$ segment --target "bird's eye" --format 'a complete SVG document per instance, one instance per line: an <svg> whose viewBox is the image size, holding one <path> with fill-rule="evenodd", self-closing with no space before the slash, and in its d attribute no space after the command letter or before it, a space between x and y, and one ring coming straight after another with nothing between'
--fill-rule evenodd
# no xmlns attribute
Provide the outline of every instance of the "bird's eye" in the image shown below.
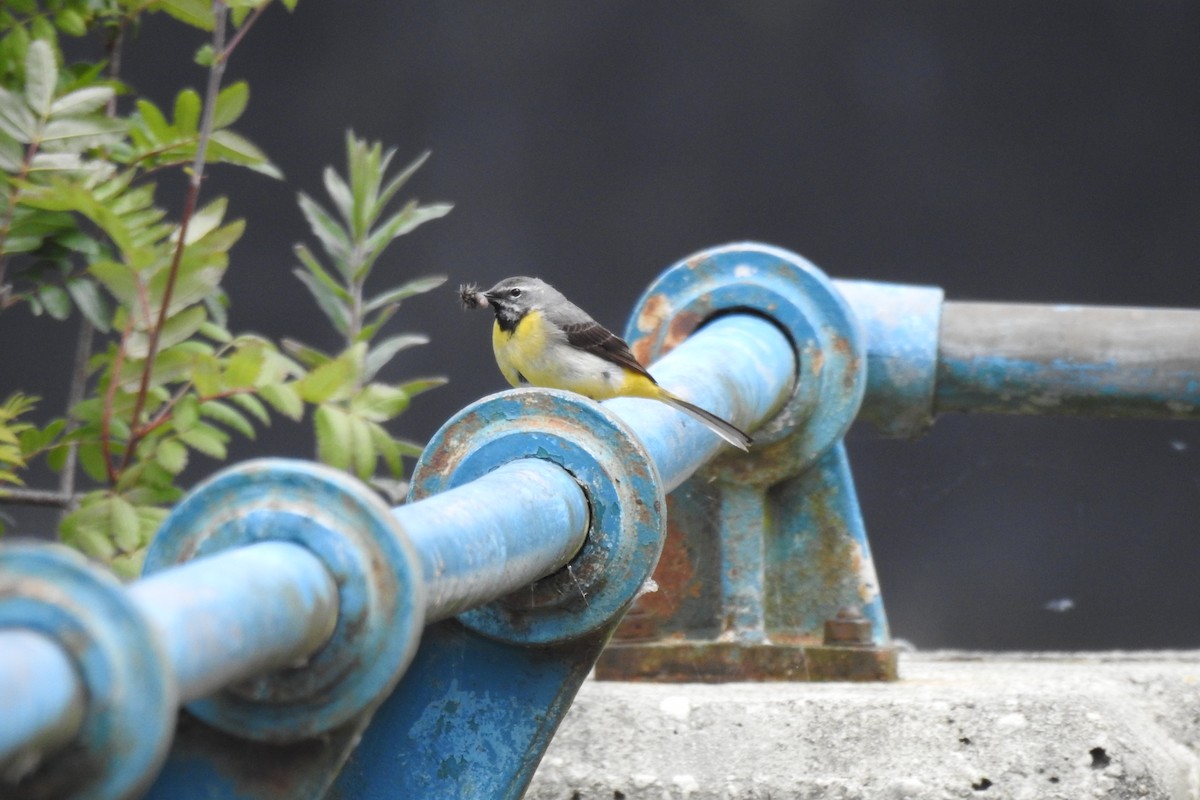
<svg viewBox="0 0 1200 800"><path fill-rule="evenodd" d="M512 298L517 298L521 296L522 292L521 288L512 288L509 292L509 296Z"/></svg>

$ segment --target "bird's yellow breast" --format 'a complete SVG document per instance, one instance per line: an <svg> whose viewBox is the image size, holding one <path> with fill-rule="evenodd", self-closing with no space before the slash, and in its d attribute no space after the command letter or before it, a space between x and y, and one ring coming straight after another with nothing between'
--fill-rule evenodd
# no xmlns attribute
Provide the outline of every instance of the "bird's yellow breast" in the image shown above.
<svg viewBox="0 0 1200 800"><path fill-rule="evenodd" d="M532 385L570 390L598 400L627 395L654 397L656 386L644 377L603 358L570 345L565 334L552 328L538 310L527 313L511 332L504 331L497 323L493 328L493 348L497 363L509 384L517 387L523 378Z"/></svg>

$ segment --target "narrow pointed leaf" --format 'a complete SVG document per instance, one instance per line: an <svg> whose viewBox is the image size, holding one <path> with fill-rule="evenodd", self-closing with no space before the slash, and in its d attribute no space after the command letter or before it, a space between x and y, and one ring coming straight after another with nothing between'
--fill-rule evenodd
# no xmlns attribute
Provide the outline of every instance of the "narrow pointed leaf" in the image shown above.
<svg viewBox="0 0 1200 800"><path fill-rule="evenodd" d="M425 151L393 178L388 183L379 194L378 205L378 211L382 211L383 208L425 162L431 155L431 151Z"/></svg>
<svg viewBox="0 0 1200 800"><path fill-rule="evenodd" d="M373 475L376 462L378 457L373 443L370 430L366 421L359 417L351 415L349 419L351 439L351 448L354 471L355 475L361 480L366 481Z"/></svg>
<svg viewBox="0 0 1200 800"><path fill-rule="evenodd" d="M115 90L108 86L90 86L70 92L54 101L50 107L50 116L76 116L90 113L102 109L115 95Z"/></svg>
<svg viewBox="0 0 1200 800"><path fill-rule="evenodd" d="M387 431L380 424L368 422L373 445L386 464L393 477L400 479L403 475L403 466L400 449Z"/></svg>
<svg viewBox="0 0 1200 800"><path fill-rule="evenodd" d="M416 205L414 201L406 206L373 231L366 241L366 250L371 253L378 253L392 240L408 233L424 223L444 216L452 210L453 204L439 203L423 206Z"/></svg>
<svg viewBox="0 0 1200 800"><path fill-rule="evenodd" d="M350 188L332 167L326 167L323 173L323 180L326 190L339 213L348 226L353 226L355 218L355 201Z"/></svg>
<svg viewBox="0 0 1200 800"><path fill-rule="evenodd" d="M264 425L269 425L271 420L269 413L264 405L257 397L252 394L235 394L230 397L231 402L239 406Z"/></svg>
<svg viewBox="0 0 1200 800"><path fill-rule="evenodd" d="M369 313L386 305L400 302L409 297L430 291L445 283L446 276L437 275L419 278L382 293L373 298L365 304L364 310Z"/></svg>
<svg viewBox="0 0 1200 800"><path fill-rule="evenodd" d="M429 343L429 338L422 334L400 334L384 340L369 350L365 362L363 377L363 381L371 381L382 367L388 363L396 354L410 347Z"/></svg>
<svg viewBox="0 0 1200 800"><path fill-rule="evenodd" d="M84 316L96 329L102 332L108 332L111 318L111 312L94 282L87 279L77 278L67 282L66 287L76 305Z"/></svg>
<svg viewBox="0 0 1200 800"><path fill-rule="evenodd" d="M282 179L283 175L269 160L263 151L247 139L227 129L213 131L210 143L210 151L214 159L242 165L273 178Z"/></svg>
<svg viewBox="0 0 1200 800"><path fill-rule="evenodd" d="M338 269L348 281L352 276L352 271L347 263L352 249L350 240L346 233L326 210L305 194L301 193L298 198L299 205L314 234L318 238Z"/></svg>
<svg viewBox="0 0 1200 800"><path fill-rule="evenodd" d="M39 116L46 117L49 113L57 83L58 70L53 50L49 42L36 38L29 46L25 58L26 76L25 95L30 108Z"/></svg>
<svg viewBox="0 0 1200 800"><path fill-rule="evenodd" d="M285 338L282 346L307 368L311 369L331 361L331 357L320 351L296 340Z"/></svg>
<svg viewBox="0 0 1200 800"><path fill-rule="evenodd" d="M37 134L38 128L38 123L23 97L0 86L0 131L23 144L27 144L33 141Z"/></svg>
<svg viewBox="0 0 1200 800"><path fill-rule="evenodd" d="M346 334L349 329L350 310L347 306L328 285L322 282L310 273L296 267L292 272L305 286L313 296L320 308L329 319L339 333Z"/></svg>
<svg viewBox="0 0 1200 800"><path fill-rule="evenodd" d="M235 431L250 439L255 439L256 432L252 424L241 412L224 402L214 400L199 404L199 408L202 415Z"/></svg>

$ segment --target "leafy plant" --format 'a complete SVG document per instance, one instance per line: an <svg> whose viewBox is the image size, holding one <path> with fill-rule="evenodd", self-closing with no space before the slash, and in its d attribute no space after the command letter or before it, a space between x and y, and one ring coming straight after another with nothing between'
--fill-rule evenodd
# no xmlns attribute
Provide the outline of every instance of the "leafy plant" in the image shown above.
<svg viewBox="0 0 1200 800"><path fill-rule="evenodd" d="M331 355L290 340L284 346L311 371L295 384L302 399L317 406L314 416L318 456L323 462L353 472L365 480L371 479L381 458L395 482L403 476L402 456L420 455L420 445L390 435L383 425L405 411L413 396L444 383L444 378L425 378L394 385L376 380L381 369L403 350L429 341L424 335L409 333L379 338L383 328L405 299L441 286L444 275L418 278L367 297L366 285L384 250L396 239L426 222L444 216L453 206L443 203L421 205L413 199L385 218L388 205L428 156L427 152L389 179L386 172L396 152L347 134L348 180L329 167L323 172L324 184L340 220L306 194L299 194L299 205L333 268L326 268L307 246L299 244L294 249L302 265L294 270L344 341L342 352ZM403 488L379 478L376 485L394 498Z"/></svg>
<svg viewBox="0 0 1200 800"><path fill-rule="evenodd" d="M441 382L438 378L392 385L376 380L379 371L398 351L426 340L415 333L378 338L402 300L441 282L424 278L366 298L365 285L382 251L393 239L450 210L448 205L407 205L381 221L387 205L421 161L384 183L392 153L349 137L350 183L328 169L325 182L346 225L340 226L314 202L302 196L301 205L333 264L333 278L304 247L298 250L317 303L347 340L344 352L331 356L291 342L292 358L262 336L230 332L222 283L245 222L227 219L225 198L199 203L206 164L224 162L282 178L261 150L231 129L249 103L249 88L243 81L221 87L226 63L271 0L44 0L15 0L0 10L0 313L19 305L61 321L80 311L81 331L68 415L37 425L29 421L36 399L14 392L0 409L0 499L12 502L54 502L66 511L59 530L62 539L128 575L138 572L145 545L181 491L180 478L195 454L223 461L233 434L254 438L256 425L269 424L272 411L298 420L312 403L320 458L369 479L381 457L395 480L403 476L401 456L418 451L416 445L391 436L382 425L404 411L410 397ZM211 34L196 60L208 70L205 90L180 90L168 114L145 98L134 98L128 116L118 114L118 98L127 91L113 71L126 31L137 29L140 15L161 11ZM56 36L98 32L110 55L108 76L100 64L63 65ZM175 220L158 204L157 174L180 169L188 178L180 214ZM22 489L20 471L38 455L63 476L57 493ZM77 465L95 487L81 494L74 490Z"/></svg>

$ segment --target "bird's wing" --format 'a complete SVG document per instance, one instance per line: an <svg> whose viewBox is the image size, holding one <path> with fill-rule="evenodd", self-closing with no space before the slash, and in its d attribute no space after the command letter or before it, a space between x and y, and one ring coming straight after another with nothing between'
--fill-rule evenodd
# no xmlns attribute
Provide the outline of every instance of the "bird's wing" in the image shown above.
<svg viewBox="0 0 1200 800"><path fill-rule="evenodd" d="M560 329L566 334L568 343L573 346L640 374L654 381L652 377L637 360L626 343L619 337L592 319L588 319L582 321L559 323Z"/></svg>

